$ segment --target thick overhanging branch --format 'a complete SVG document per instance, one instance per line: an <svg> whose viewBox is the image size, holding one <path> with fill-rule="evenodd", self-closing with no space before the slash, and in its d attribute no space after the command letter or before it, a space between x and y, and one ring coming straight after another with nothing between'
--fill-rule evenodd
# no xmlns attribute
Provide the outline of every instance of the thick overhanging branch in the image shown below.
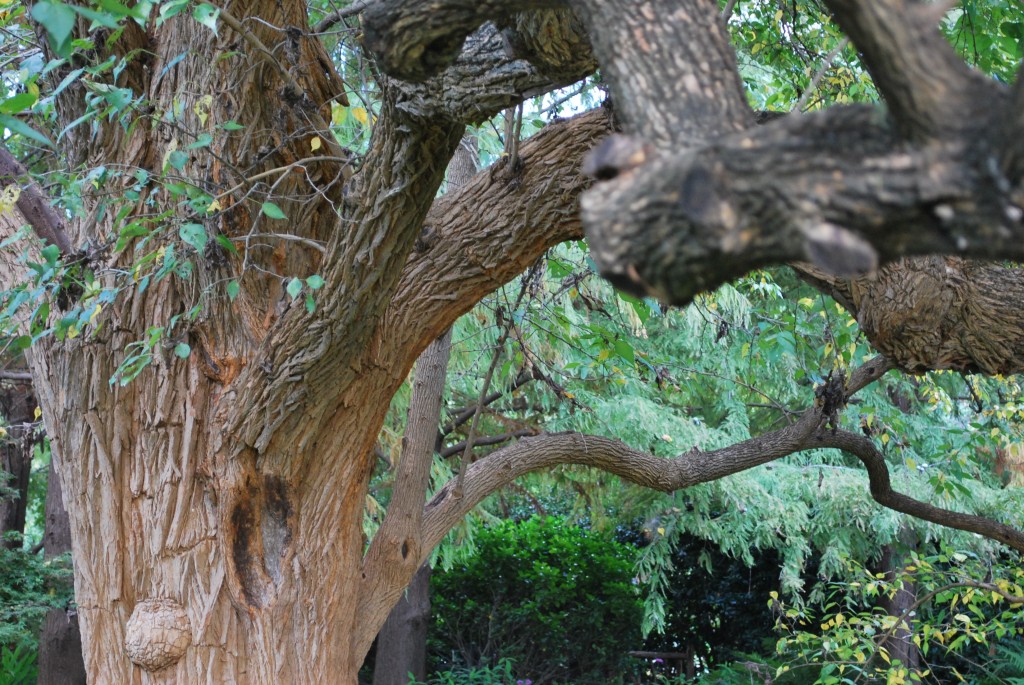
<svg viewBox="0 0 1024 685"><path fill-rule="evenodd" d="M837 21L856 46L879 91L883 95L902 139L914 141L939 140L951 133L980 125L978 104L983 101L988 108L995 93L990 82L970 70L937 28L948 6L947 2L927 3L904 0L825 0Z"/></svg>
<svg viewBox="0 0 1024 685"><path fill-rule="evenodd" d="M872 275L854 279L837 278L811 265L797 264L791 265L802 278L838 301L854 316L873 347L892 360L899 369L909 373L950 369L965 372L1006 375L1024 373L1024 312L1019 305L1024 299L1024 270L999 263L948 257L920 257L900 260L884 266Z"/></svg>
<svg viewBox="0 0 1024 685"><path fill-rule="evenodd" d="M849 276L870 272L879 264L906 255L942 253L988 258L1024 258L1024 211L1010 200L990 141L963 138L918 149L902 147L879 110L849 106L801 117L787 117L741 134L725 137L698 151L655 155L635 141L603 146L588 165L604 177L614 177L583 196L583 217L595 260L607 278L627 290L654 294L672 304L686 304L697 294L763 265L808 260L834 275Z"/></svg>
<svg viewBox="0 0 1024 685"><path fill-rule="evenodd" d="M506 18L519 11L561 7L566 3L556 0L517 0L513 2L501 0L389 0L376 3L363 11L364 46L374 53L382 69L394 77L411 82L423 81L439 73L452 64L458 56L467 37L485 22Z"/></svg>
<svg viewBox="0 0 1024 685"><path fill-rule="evenodd" d="M841 449L859 458L867 469L872 497L879 503L896 511L941 525L978 534L1002 543L1018 551L1024 552L1024 534L1012 527L985 517L953 511L932 505L899 493L892 489L889 473L884 457L870 440L863 436L843 430L824 430L817 435L819 446Z"/></svg>

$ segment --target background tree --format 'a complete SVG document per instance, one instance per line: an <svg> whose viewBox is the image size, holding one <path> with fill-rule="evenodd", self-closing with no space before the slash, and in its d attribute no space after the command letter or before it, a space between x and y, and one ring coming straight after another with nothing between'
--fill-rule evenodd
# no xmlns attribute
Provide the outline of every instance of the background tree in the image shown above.
<svg viewBox="0 0 1024 685"><path fill-rule="evenodd" d="M38 2L5 13L12 48L35 66L6 103L3 123L26 144L24 162L64 191L58 213L10 158L2 172L22 180L3 222L10 237L26 224L49 244L5 266L15 345L30 346L33 377L56 455L70 515L86 668L95 682L128 682L145 670L153 682L352 682L372 640L408 581L450 529L485 496L529 471L564 463L597 466L643 486L669 491L717 479L800 451L827 447L845 450L866 464L874 497L884 505L1024 548L1024 536L1004 523L895 493L884 456L871 437L839 426L849 398L893 368L1012 372L1019 366L1019 281L1014 267L935 258L878 265L906 254L936 252L1009 259L1021 255L1019 86L1008 89L970 70L932 25L939 19L928 6L890 1L824 3L861 54L888 108L836 108L755 126L717 5L707 2L584 0L506 3L386 1L312 14L304 3L276 0L217 6L176 1L125 6ZM427 501L428 469L419 466L407 500L393 504L366 550L362 522L377 436L391 400L424 347L495 286L514 278L555 243L582 235L576 201L589 182L579 172L585 152L613 126L604 110L548 126L458 193L434 200L464 126L592 73L598 62L619 122L634 138L612 138L585 165L603 183L582 200L594 258L614 283L677 303L761 264L811 259L801 273L852 311L882 357L829 373L790 424L713 450L699 446L666 459L596 434L545 434L521 440L471 464ZM335 112L365 93L348 87L331 54L360 70L369 56L377 75L372 99L347 111L373 134L348 150L334 136ZM332 28L360 13L365 52L335 40ZM27 149L50 143L57 154Z"/></svg>

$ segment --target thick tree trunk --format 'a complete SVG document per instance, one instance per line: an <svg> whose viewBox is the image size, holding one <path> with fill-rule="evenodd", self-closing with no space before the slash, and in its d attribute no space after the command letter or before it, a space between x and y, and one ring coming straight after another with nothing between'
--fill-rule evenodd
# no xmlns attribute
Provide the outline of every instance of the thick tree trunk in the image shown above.
<svg viewBox="0 0 1024 685"><path fill-rule="evenodd" d="M146 170L149 180L127 214L153 231L147 248L189 264L190 276L149 274L145 289L116 280L136 265L138 238L107 254L92 255L101 286L122 288L115 306L105 307L86 336L44 340L34 351L32 369L70 513L84 659L93 683L225 682L252 683L354 682L367 647L420 561L420 548L390 537L378 547L415 564L408 576L395 577L364 568L362 520L375 440L391 400L422 348L485 293L512 277L556 240L579 230L571 200L586 181L574 175L566 186L532 186L530 171L491 178L484 189L509 203L507 217L492 216L495 234L474 233L480 252L448 239L416 244L447 164L469 119L485 118L532 92L579 79L591 66L574 65L557 79L509 56L502 36L492 26L472 39L472 61L455 65L460 74L417 90L383 81L371 145L355 178L328 128L330 103L345 91L317 37L306 34L306 5L298 0L261 0L221 9L216 36L185 12L145 30L129 20L110 48L116 55L135 54L116 82L147 99L132 127L105 120L70 128L61 140L71 166L116 160L118 169ZM99 206L138 180L114 175L96 195L82 197L85 211L63 228L74 248L103 243L124 227ZM165 173L188 179L219 200L221 209L200 216L210 244L199 255L179 239L179 229L197 216L163 185ZM110 381L134 344L146 340L152 327L165 327L144 371L126 385ZM76 80L56 99L61 128L81 116L87 89ZM284 292L286 283L322 275L312 312ZM275 223L261 208L275 202L289 220ZM580 158L586 145L568 145L555 156ZM218 236L238 247L238 256L213 242ZM555 200L562 211L549 218L540 211ZM414 271L433 260L440 266L429 276ZM192 348L187 360L172 353L181 342ZM174 150L185 160L180 169L167 166ZM233 300L223 289L233 279L241 287ZM215 138L211 146L193 145L205 131ZM574 135L573 127L555 127L550 136ZM229 121L242 126L232 134L219 127ZM522 222L522 212L537 212L535 222ZM162 212L170 218L157 225L149 218ZM555 170L540 166L534 171L550 178ZM519 183L535 197L518 196Z"/></svg>
<svg viewBox="0 0 1024 685"><path fill-rule="evenodd" d="M52 608L45 617L40 637L40 648L38 662L38 685L84 685L87 681L82 652L82 647L77 608ZM50 559L71 551L70 519L63 504L59 474L53 459L51 459L45 508L44 558Z"/></svg>
<svg viewBox="0 0 1024 685"><path fill-rule="evenodd" d="M0 543L11 549L21 548L26 519L26 511L34 441L32 437L34 413L36 402L29 385L21 384L12 386L0 391L0 410L9 427L6 436L0 439L0 486L9 491L0 498Z"/></svg>

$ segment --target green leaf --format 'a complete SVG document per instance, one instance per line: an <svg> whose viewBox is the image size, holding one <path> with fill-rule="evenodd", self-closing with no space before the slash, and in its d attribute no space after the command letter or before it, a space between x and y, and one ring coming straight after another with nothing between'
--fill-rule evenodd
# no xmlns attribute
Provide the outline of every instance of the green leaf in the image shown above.
<svg viewBox="0 0 1024 685"><path fill-rule="evenodd" d="M183 169L189 158L187 154L179 150L175 150L168 155L168 164L180 172Z"/></svg>
<svg viewBox="0 0 1024 685"><path fill-rule="evenodd" d="M286 216L279 206L271 202L262 203L261 212L272 219L283 220L287 218Z"/></svg>
<svg viewBox="0 0 1024 685"><path fill-rule="evenodd" d="M48 265L52 266L56 263L60 256L60 250L58 246L50 244L43 248L40 253Z"/></svg>
<svg viewBox="0 0 1024 685"><path fill-rule="evenodd" d="M76 15L72 8L61 2L44 1L34 5L31 12L32 17L46 30L54 50L61 56L66 56L70 51L70 39L75 25Z"/></svg>
<svg viewBox="0 0 1024 685"><path fill-rule="evenodd" d="M186 149L196 149L203 148L209 146L213 142L213 138L211 134L207 133L203 133L197 137L196 141L189 145Z"/></svg>
<svg viewBox="0 0 1024 685"><path fill-rule="evenodd" d="M6 128L15 133L49 147L53 147L53 143L44 135L15 117L5 114L0 114L0 129Z"/></svg>
<svg viewBox="0 0 1024 685"><path fill-rule="evenodd" d="M171 0L161 5L158 21L159 24L178 14L187 7L189 0Z"/></svg>
<svg viewBox="0 0 1024 685"><path fill-rule="evenodd" d="M227 293L230 301L234 301L237 297L240 290L240 286L238 282L232 279L227 285Z"/></svg>
<svg viewBox="0 0 1024 685"><path fill-rule="evenodd" d="M227 121L219 126L224 130L231 131L235 131L244 129L244 126L234 121Z"/></svg>
<svg viewBox="0 0 1024 685"><path fill-rule="evenodd" d="M197 7L193 12L194 19L201 24L208 27L217 36L217 21L220 10L210 4L204 3Z"/></svg>
<svg viewBox="0 0 1024 685"><path fill-rule="evenodd" d="M174 348L174 354L180 358L185 359L190 355L191 350L190 346L186 343L178 343Z"/></svg>
<svg viewBox="0 0 1024 685"><path fill-rule="evenodd" d="M218 234L215 238L216 242L222 247L233 254L240 254L237 248L231 240L222 234Z"/></svg>
<svg viewBox="0 0 1024 685"><path fill-rule="evenodd" d="M50 97L55 97L80 77L85 70L84 67L75 70L69 73L62 79L60 83L54 91L50 93Z"/></svg>
<svg viewBox="0 0 1024 685"><path fill-rule="evenodd" d="M20 93L9 98L0 103L0 113L9 114L17 113L29 108L38 100L37 95L27 92Z"/></svg>
<svg viewBox="0 0 1024 685"><path fill-rule="evenodd" d="M181 226L179 234L183 241L194 248L197 252L202 253L204 250L208 241L208 237L205 228L201 224L193 223L188 223Z"/></svg>
<svg viewBox="0 0 1024 685"><path fill-rule="evenodd" d="M312 313L315 311L315 302L311 293L307 293L305 299L305 305L307 312Z"/></svg>
<svg viewBox="0 0 1024 685"><path fill-rule="evenodd" d="M286 288L286 291L292 299L298 296L302 289L302 281L297 278L292 278L289 282Z"/></svg>
<svg viewBox="0 0 1024 685"><path fill-rule="evenodd" d="M320 275L315 274L306 279L306 284L309 288L313 290L317 290L321 288L324 284L324 280Z"/></svg>

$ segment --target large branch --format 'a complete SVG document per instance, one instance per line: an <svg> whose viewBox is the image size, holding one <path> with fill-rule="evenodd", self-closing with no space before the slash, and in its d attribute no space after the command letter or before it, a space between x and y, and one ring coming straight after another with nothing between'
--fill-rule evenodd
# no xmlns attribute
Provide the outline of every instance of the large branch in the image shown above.
<svg viewBox="0 0 1024 685"><path fill-rule="evenodd" d="M715 0L573 0L571 4L584 21L604 77L610 85L613 102L624 129L657 146L689 147L712 136L743 130L753 120L737 69L735 55Z"/></svg>
<svg viewBox="0 0 1024 685"><path fill-rule="evenodd" d="M602 470L644 487L667 492L718 479L783 457L800 450L822 420L821 411L813 409L807 411L798 422L781 430L718 450L706 452L695 449L671 459L660 458L631 448L617 439L574 433L547 434L525 438L514 444L498 450L471 465L465 475L462 498L454 496L455 481L448 482L426 506L423 524L423 550L432 550L457 523L488 495L530 472L565 464L588 466Z"/></svg>
<svg viewBox="0 0 1024 685"><path fill-rule="evenodd" d="M604 146L588 165L608 180L583 196L583 216L594 257L604 275L624 289L654 294L673 304L686 304L697 294L760 266L789 261L811 261L837 276L867 273L879 264L908 254L949 253L990 258L1024 258L1024 211L1012 202L990 152L995 142L964 137L918 149L903 149L883 117L870 107L848 107L801 117L786 117L742 134L725 137L700 150L675 154L645 155L639 140Z"/></svg>
<svg viewBox="0 0 1024 685"><path fill-rule="evenodd" d="M560 7L566 3L556 0L388 0L372 5L363 11L364 44L375 56L384 71L397 78L412 82L422 81L439 73L453 63L462 49L464 40L486 21L505 18L518 11Z"/></svg>
<svg viewBox="0 0 1024 685"><path fill-rule="evenodd" d="M1010 375L1024 372L1024 309L1019 305L1024 299L1024 269L995 263L950 257L923 257L900 260L884 266L871 276L853 279L837 278L810 265L793 264L800 276L841 303L856 319L872 346L908 373L950 369L960 371Z"/></svg>
<svg viewBox="0 0 1024 685"><path fill-rule="evenodd" d="M594 142L610 130L609 114L603 110L597 110L547 126L520 147L521 168L511 170L504 162L479 175L461 191L437 200L429 213L420 242L406 264L396 294L383 323L386 341L395 354L405 355L408 366L429 341L475 305L483 296L519 275L553 244L582 236L577 200L590 181L579 172L581 161Z"/></svg>
<svg viewBox="0 0 1024 685"><path fill-rule="evenodd" d="M910 0L825 0L837 21L860 51L864 63L885 100L902 137L910 141L939 140L950 133L984 124L985 114L991 106L992 89L987 86L987 80L970 70L938 29L946 2L927 4Z"/></svg>

